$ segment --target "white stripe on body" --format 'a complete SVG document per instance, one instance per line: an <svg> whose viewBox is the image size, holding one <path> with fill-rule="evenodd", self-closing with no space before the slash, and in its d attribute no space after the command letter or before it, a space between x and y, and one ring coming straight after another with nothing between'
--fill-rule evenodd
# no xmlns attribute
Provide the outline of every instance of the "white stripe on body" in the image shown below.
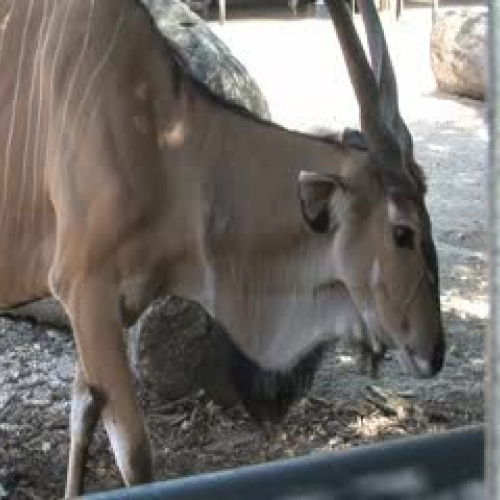
<svg viewBox="0 0 500 500"><path fill-rule="evenodd" d="M122 7L121 11L116 23L114 32L113 33L108 46L104 53L103 58L98 63L89 78L84 92L78 108L74 118L74 126L71 134L69 134L68 145L68 151L72 151L78 128L78 124L84 111L84 108L90 96L97 79L110 59L115 48L122 25L125 18L124 8Z"/></svg>
<svg viewBox="0 0 500 500"><path fill-rule="evenodd" d="M0 228L3 226L5 218L5 204L7 200L8 187L10 170L11 170L11 151L17 115L17 109L19 98L19 91L21 82L22 70L25 54L25 49L29 22L32 12L35 0L30 0L29 8L27 13L24 27L22 33L21 46L17 71L11 118L8 137L5 152L3 176L3 182L2 199L0 209Z"/></svg>
<svg viewBox="0 0 500 500"><path fill-rule="evenodd" d="M35 86L39 61L41 42L44 32L44 27L46 19L47 4L47 0L44 0L43 14L39 29L36 38L36 46L35 53L32 64L32 75L29 93L29 101L27 113L27 124L25 145L23 153L22 168L21 182L19 198L19 209L17 212L18 218L17 223L20 223L20 219L24 204L26 177L26 172L28 160L33 118L33 111L35 95ZM32 186L32 214L36 209L36 185L33 181ZM33 155L31 166L33 170L36 170L36 156ZM34 224L35 218L33 214L32 223ZM40 103L38 100L38 107L40 107Z"/></svg>

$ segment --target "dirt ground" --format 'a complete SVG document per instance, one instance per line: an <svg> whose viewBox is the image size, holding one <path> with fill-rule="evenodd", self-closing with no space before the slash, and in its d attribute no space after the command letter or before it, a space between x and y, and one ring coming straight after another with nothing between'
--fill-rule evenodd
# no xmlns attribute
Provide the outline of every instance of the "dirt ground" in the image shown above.
<svg viewBox="0 0 500 500"><path fill-rule="evenodd" d="M429 433L483 421L484 342L488 319L486 167L487 134L484 104L436 94L428 62L429 10L407 12L398 26L387 19L386 27L400 84L401 106L414 136L417 155L429 178L428 202L440 259L443 307L448 343L446 366L436 379L419 381L406 377L393 359L387 359L377 380L361 374L352 353L346 347L328 354L309 397L295 406L283 425L266 435L254 426L239 407L223 411L199 394L170 404L145 398L144 404L156 454L156 478L163 479L328 450L337 450L411 434ZM75 347L70 335L29 323L0 319L0 485L0 498L21 499L48 499L62 496L68 448L69 395ZM357 124L357 111L330 23L308 19L283 20L279 18L252 20L242 18L214 28L257 79L269 101L275 121L306 130ZM121 485L104 433L100 428L90 459L87 491L106 489Z"/></svg>

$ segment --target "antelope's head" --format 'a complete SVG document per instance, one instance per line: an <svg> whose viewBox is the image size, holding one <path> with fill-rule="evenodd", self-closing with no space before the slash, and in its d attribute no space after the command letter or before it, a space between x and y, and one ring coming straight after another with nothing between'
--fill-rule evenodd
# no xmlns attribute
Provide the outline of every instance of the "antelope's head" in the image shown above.
<svg viewBox="0 0 500 500"><path fill-rule="evenodd" d="M437 374L443 366L445 346L440 304L438 262L432 235L430 219L424 200L426 190L424 177L414 158L411 135L399 112L396 81L381 24L372 0L358 0L367 36L371 62L370 67L344 0L327 0L360 109L360 120L367 151L364 155L351 152L359 168L352 168L352 173L342 177L303 172L299 180L302 207L305 218L317 232L332 233L332 252L340 282L347 289L364 324L373 352L380 352L384 347L395 348L405 369L416 376L425 377Z"/></svg>

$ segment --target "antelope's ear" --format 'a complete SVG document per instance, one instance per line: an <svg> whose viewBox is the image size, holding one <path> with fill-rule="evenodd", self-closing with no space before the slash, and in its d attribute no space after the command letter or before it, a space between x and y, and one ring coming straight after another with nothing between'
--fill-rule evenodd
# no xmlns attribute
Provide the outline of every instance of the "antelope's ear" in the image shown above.
<svg viewBox="0 0 500 500"><path fill-rule="evenodd" d="M348 190L343 181L334 175L302 171L299 176L298 180L299 186L299 196L303 217L314 232L321 233L333 232L338 225L341 214L335 213L335 206L344 206L346 204L334 202L334 198L347 195Z"/></svg>

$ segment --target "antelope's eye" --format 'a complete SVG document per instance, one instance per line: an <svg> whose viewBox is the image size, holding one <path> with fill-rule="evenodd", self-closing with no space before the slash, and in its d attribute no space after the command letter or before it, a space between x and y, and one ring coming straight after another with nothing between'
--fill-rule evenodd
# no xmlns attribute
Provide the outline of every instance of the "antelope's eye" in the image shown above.
<svg viewBox="0 0 500 500"><path fill-rule="evenodd" d="M394 240L396 245L401 248L412 249L414 248L414 233L413 229L407 226L401 225L396 225L393 229L393 234Z"/></svg>

